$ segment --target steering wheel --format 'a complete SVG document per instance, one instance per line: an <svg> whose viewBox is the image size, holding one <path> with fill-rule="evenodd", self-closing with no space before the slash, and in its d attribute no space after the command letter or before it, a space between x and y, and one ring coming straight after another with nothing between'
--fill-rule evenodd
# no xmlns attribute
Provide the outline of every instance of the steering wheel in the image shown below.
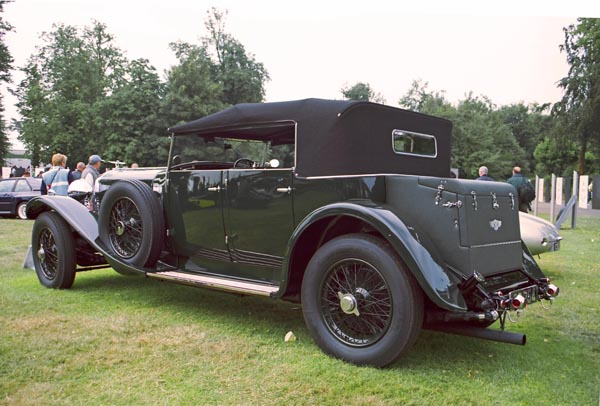
<svg viewBox="0 0 600 406"><path fill-rule="evenodd" d="M252 160L247 158L242 158L238 159L234 162L233 167L234 168L238 167L238 164L242 164L243 165L242 167L248 166L246 167L249 168L253 168L255 164L256 163Z"/></svg>

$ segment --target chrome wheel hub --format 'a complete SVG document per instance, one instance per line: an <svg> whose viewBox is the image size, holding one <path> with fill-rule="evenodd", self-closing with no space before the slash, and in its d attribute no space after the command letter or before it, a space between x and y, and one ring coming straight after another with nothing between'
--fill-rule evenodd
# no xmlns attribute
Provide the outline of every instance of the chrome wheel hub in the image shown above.
<svg viewBox="0 0 600 406"><path fill-rule="evenodd" d="M340 307L343 312L347 314L353 314L356 316L361 316L358 310L357 301L353 294L343 294L342 292L338 292L338 296L340 303Z"/></svg>
<svg viewBox="0 0 600 406"><path fill-rule="evenodd" d="M40 247L40 248L37 252L38 259L41 261L44 261L45 259L45 251L43 247Z"/></svg>
<svg viewBox="0 0 600 406"><path fill-rule="evenodd" d="M122 236L124 234L125 230L125 226L124 222L120 221L118 221L116 228L116 233L118 236Z"/></svg>

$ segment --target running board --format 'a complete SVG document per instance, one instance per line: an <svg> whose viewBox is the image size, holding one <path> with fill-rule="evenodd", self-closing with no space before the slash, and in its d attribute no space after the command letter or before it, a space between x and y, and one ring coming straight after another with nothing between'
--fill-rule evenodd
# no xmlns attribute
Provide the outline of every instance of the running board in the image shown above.
<svg viewBox="0 0 600 406"><path fill-rule="evenodd" d="M204 275L193 274L171 271L146 273L147 277L155 278L193 286L202 287L219 290L255 295L266 296L270 296L279 290L279 286L243 281L237 279L233 279Z"/></svg>

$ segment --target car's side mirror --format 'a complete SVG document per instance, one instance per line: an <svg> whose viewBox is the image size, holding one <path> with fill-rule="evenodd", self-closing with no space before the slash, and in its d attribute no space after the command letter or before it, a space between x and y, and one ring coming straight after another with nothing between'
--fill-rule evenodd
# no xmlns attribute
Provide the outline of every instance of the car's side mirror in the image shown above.
<svg viewBox="0 0 600 406"><path fill-rule="evenodd" d="M178 155L174 155L171 161L172 166L180 164L182 161L181 157Z"/></svg>

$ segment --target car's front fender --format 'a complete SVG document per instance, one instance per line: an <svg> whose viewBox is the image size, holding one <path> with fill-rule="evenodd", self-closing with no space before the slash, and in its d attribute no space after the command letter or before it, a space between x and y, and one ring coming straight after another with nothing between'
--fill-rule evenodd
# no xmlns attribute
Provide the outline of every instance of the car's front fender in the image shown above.
<svg viewBox="0 0 600 406"><path fill-rule="evenodd" d="M31 219L35 219L42 213L46 211L52 210L59 214L81 238L85 239L95 250L102 254L108 263L116 270L123 273L144 273L152 270L135 267L122 261L111 254L99 239L98 224L96 217L82 204L76 200L72 198L64 196L52 196L42 195L34 198L29 201L26 209L27 217Z"/></svg>
<svg viewBox="0 0 600 406"><path fill-rule="evenodd" d="M296 228L288 244L288 252L293 253L297 242L305 231L314 223L328 217L349 216L362 220L370 225L382 235L408 267L428 297L437 305L445 309L455 311L463 311L467 309L464 299L455 283L445 269L419 241L417 236L389 209L383 206L374 205L370 202L345 202L328 205L320 208L309 214ZM284 270L288 275L288 281L291 268L290 258L293 254L287 256L284 265Z"/></svg>

